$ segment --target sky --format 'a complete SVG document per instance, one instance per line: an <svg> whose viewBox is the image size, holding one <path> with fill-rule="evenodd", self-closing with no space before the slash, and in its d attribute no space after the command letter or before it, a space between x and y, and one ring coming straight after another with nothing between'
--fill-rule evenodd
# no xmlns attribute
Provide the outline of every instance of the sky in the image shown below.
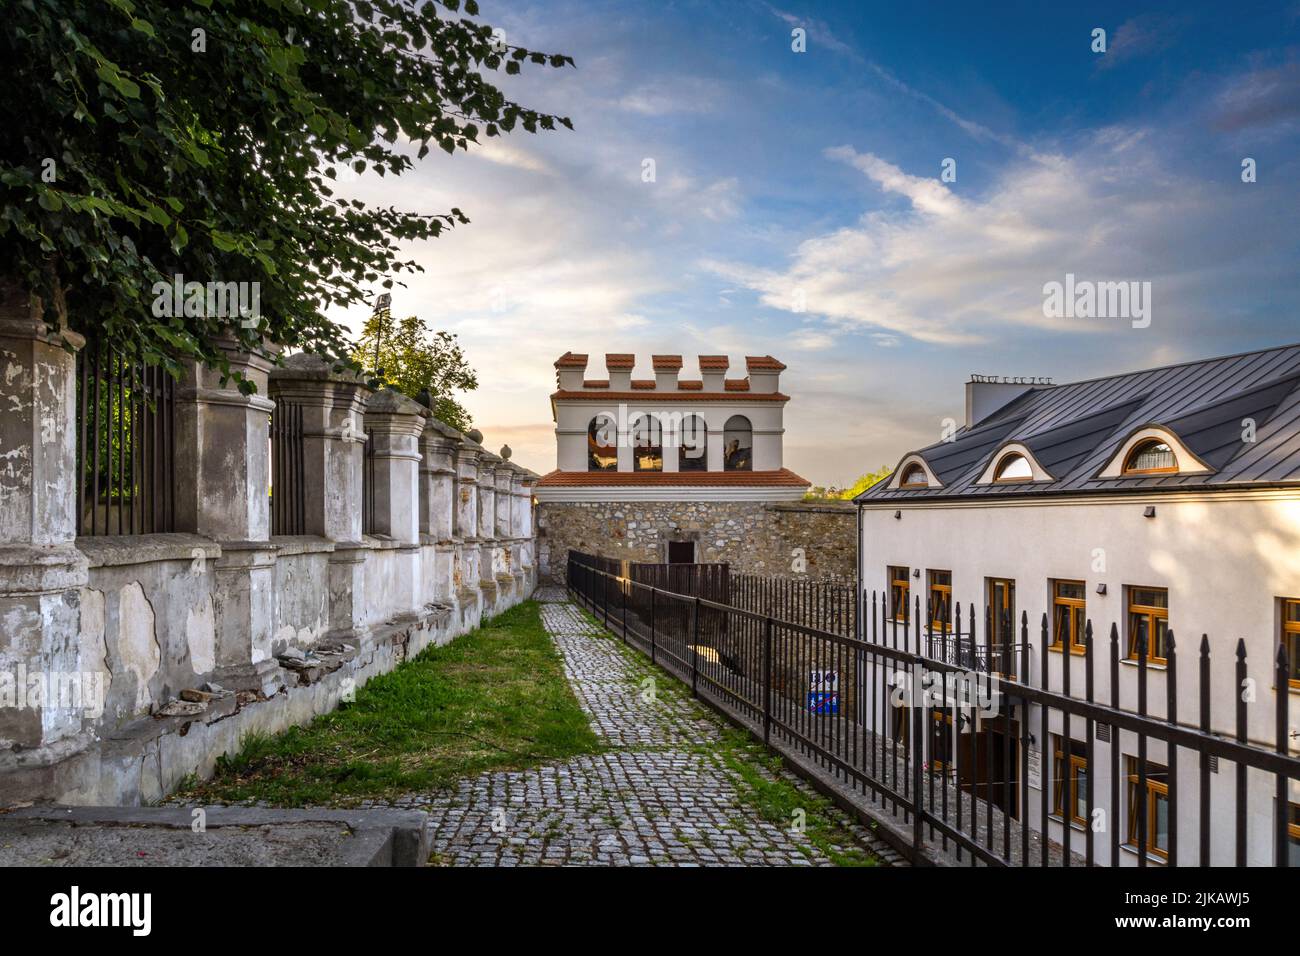
<svg viewBox="0 0 1300 956"><path fill-rule="evenodd" d="M436 150L398 181L362 175L346 186L356 197L425 213L461 207L472 223L406 250L425 268L393 291L393 310L458 334L482 384L465 399L488 448L511 445L514 460L543 474L555 468L553 361L567 350L592 354L588 377L604 378L604 352L634 352L643 378L653 353L684 354L683 377L696 377L695 354L728 353L735 371L745 355L771 354L786 363L785 465L818 485L840 485L939 439L946 419L964 420L964 384L971 374L1049 376L1059 382L1300 341L1300 1L1218 3L823 3L480 0L481 20L503 29L509 43L574 56L577 68L533 68L500 84L525 105L571 117L574 131L510 134L453 157ZM1047 316L1044 285L1076 280L1150 282L1150 320ZM356 309L331 316L357 329L365 316ZM1106 52L1094 52L1096 29L1105 30ZM1253 160L1254 182L1242 181L1245 160Z"/></svg>

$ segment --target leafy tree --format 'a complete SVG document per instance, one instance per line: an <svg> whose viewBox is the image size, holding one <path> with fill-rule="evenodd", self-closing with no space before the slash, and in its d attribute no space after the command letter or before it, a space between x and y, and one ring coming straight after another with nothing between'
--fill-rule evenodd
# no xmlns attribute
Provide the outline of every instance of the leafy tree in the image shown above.
<svg viewBox="0 0 1300 956"><path fill-rule="evenodd" d="M390 309L382 309L375 312L367 322L351 357L364 372L380 384L389 386L418 401L426 402L438 419L462 432L470 430L469 412L455 397L458 392L474 390L478 384L476 374L469 365L455 335L444 331L431 332L422 318L410 316L394 323Z"/></svg>
<svg viewBox="0 0 1300 956"><path fill-rule="evenodd" d="M873 472L868 472L859 477L852 486L842 492L841 497L845 499L852 499L881 481L887 479L892 473L892 468L883 464L880 469Z"/></svg>
<svg viewBox="0 0 1300 956"><path fill-rule="evenodd" d="M488 25L455 15L461 0L104 0L5 0L0 46L7 90L0 102L0 262L6 275L43 299L51 325L63 290L72 326L112 341L126 355L176 368L176 358L195 357L229 371L211 340L232 324L227 315L155 314L155 284L174 281L259 283L261 319L232 323L243 348L258 352L263 337L346 361L349 349L343 331L321 314L326 307L358 303L418 265L399 256L400 243L433 237L468 218L458 208L430 213L375 207L335 197L332 185L341 169L397 176L436 146L450 153L521 126L527 132L573 126L569 119L525 108L486 80L491 71L519 74L524 63L563 68L573 59L510 45ZM478 16L476 0L464 0L464 14Z"/></svg>

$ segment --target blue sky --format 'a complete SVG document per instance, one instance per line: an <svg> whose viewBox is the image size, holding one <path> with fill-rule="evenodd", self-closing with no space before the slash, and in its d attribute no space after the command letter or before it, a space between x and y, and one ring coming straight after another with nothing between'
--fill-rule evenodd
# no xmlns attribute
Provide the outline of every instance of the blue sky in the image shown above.
<svg viewBox="0 0 1300 956"><path fill-rule="evenodd" d="M432 212L457 204L473 223L410 251L428 270L394 293L394 308L459 333L483 383L468 403L491 448L508 441L520 462L544 473L554 467L552 361L563 352L635 352L644 362L657 353L700 353L773 354L787 363L786 464L817 484L839 484L939 438L944 418L961 418L968 374L1045 375L1062 381L1300 340L1300 2L1219 4L510 2L481 1L483 20L503 28L510 42L574 55L577 69L528 71L506 89L528 104L573 117L574 132L511 135L464 156L431 155L401 181L360 179L349 186L362 198ZM1139 330L1123 319L1045 319L1042 286L1067 274L1098 281L1151 281L1152 324ZM1093 28L1106 29L1107 53L1091 51ZM939 181L943 160L956 160L956 182ZM1240 181L1245 157L1256 161L1257 182ZM807 52L790 49L796 27L807 31ZM655 182L641 180L645 159L655 160Z"/></svg>

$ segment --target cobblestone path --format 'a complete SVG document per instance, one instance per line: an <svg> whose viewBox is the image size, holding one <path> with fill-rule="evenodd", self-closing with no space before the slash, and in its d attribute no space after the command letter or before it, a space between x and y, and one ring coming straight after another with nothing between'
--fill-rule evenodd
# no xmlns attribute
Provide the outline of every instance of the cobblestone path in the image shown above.
<svg viewBox="0 0 1300 956"><path fill-rule="evenodd" d="M406 798L396 804L429 812L435 832L433 862L452 865L797 865L832 865L836 856L873 856L882 862L898 863L898 856L860 825L821 802L803 782L787 778L812 805L822 804L821 818L834 820L834 842L814 840L785 822L770 822L744 796L748 784L726 761L725 752L735 755L734 745L726 745L721 719L668 683L674 683L594 625L557 588L539 592L544 622L562 655L566 674L576 695L608 749L602 753L522 771L497 771L466 779L456 789ZM657 691L649 701L643 680L653 678ZM765 779L773 779L768 769L753 765Z"/></svg>

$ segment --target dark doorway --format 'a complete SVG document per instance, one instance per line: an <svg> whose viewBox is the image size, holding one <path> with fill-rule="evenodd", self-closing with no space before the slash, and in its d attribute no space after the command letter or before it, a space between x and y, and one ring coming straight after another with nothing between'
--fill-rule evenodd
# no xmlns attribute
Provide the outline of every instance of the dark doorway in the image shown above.
<svg viewBox="0 0 1300 956"><path fill-rule="evenodd" d="M1019 818L1019 726L1017 721L1000 718L984 719L980 732L962 734L961 745L960 787L978 799L988 801L1014 818ZM1010 740L1005 739L1009 732Z"/></svg>
<svg viewBox="0 0 1300 956"><path fill-rule="evenodd" d="M669 541L668 546L668 564L690 564L695 562L695 541Z"/></svg>

